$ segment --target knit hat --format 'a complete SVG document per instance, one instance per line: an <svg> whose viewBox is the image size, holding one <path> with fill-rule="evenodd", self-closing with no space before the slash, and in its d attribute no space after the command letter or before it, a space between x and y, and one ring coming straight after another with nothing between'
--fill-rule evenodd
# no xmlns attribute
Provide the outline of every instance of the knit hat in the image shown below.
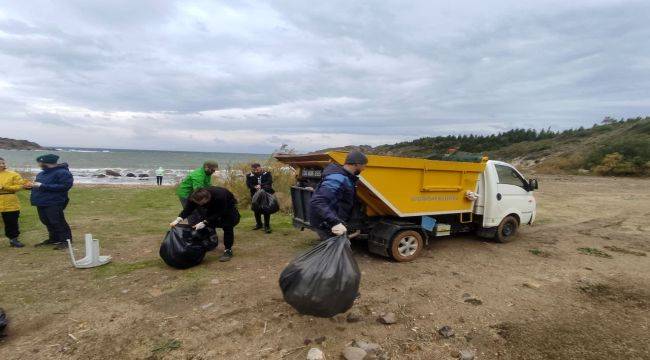
<svg viewBox="0 0 650 360"><path fill-rule="evenodd" d="M364 154L359 151L352 151L348 153L348 154L345 161L345 165L346 164L356 165L354 164L366 165L368 162L368 158Z"/></svg>
<svg viewBox="0 0 650 360"><path fill-rule="evenodd" d="M35 160L40 163L51 164L55 164L58 162L59 158L59 156L54 154L48 154L40 156Z"/></svg>

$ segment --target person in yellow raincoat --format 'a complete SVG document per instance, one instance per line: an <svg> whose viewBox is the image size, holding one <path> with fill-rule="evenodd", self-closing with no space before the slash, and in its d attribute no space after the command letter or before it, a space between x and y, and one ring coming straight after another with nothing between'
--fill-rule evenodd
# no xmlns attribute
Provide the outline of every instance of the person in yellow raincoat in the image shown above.
<svg viewBox="0 0 650 360"><path fill-rule="evenodd" d="M19 226L20 204L18 198L15 193L23 188L25 182L19 174L15 172L7 170L6 164L4 159L0 157L0 211L4 226L5 234L9 240L11 247L15 247L19 248L24 246L19 240Z"/></svg>

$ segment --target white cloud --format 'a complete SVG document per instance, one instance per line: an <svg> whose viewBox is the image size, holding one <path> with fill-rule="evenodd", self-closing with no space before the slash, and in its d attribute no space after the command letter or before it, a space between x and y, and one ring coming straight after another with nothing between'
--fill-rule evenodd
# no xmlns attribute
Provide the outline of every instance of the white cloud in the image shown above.
<svg viewBox="0 0 650 360"><path fill-rule="evenodd" d="M650 37L650 4L643 1L586 0L529 2L501 0L487 2L466 0L447 3L424 1L347 2L157 1L73 1L53 3L45 0L13 2L0 5L0 101L3 136L27 138L50 145L263 152L272 150L284 142L302 150L349 144L378 144L423 136L451 133L488 133L515 127L555 128L588 125L607 115L620 117L650 114L650 49L644 45Z"/></svg>

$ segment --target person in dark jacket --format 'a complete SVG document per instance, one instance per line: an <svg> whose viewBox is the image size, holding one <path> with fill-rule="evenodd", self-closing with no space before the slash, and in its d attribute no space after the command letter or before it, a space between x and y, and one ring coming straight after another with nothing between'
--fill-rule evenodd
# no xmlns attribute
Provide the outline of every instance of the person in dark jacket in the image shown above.
<svg viewBox="0 0 650 360"><path fill-rule="evenodd" d="M225 251L218 261L229 261L233 256L232 247L234 243L234 227L240 222L240 215L237 206L237 201L234 195L228 190L221 187L211 186L206 188L202 188L193 192L189 197L183 209L176 219L169 225L173 227L194 213L197 209L201 208L203 220L192 226L196 230L200 230L207 227L215 229L222 228L224 233L224 241Z"/></svg>
<svg viewBox="0 0 650 360"><path fill-rule="evenodd" d="M322 240L347 233L347 229L345 224L349 219L352 213L356 192L356 184L358 180L358 176L365 168L368 161L367 157L362 153L358 151L352 151L347 155L345 163L343 166L333 163L327 166L322 173L321 181L313 193L310 203L310 222L314 230Z"/></svg>
<svg viewBox="0 0 650 360"><path fill-rule="evenodd" d="M59 156L52 154L48 154L39 157L36 159L42 170L36 177L34 183L29 183L24 186L27 189L31 189L31 204L37 207L38 214L41 221L46 227L48 231L48 239L35 246L51 245L55 245L55 249L65 249L68 247L67 240L72 240L71 230L65 218L64 212L69 202L68 192L73 186L73 177L68 168L68 164L64 163L58 164Z"/></svg>
<svg viewBox="0 0 650 360"><path fill-rule="evenodd" d="M272 186L273 182L271 173L264 170L262 166L258 163L253 163L251 166L251 172L246 177L246 184L250 191L251 199L258 190L263 190L269 193L273 195L274 191ZM266 233L271 233L270 222L270 214L263 214L259 211L255 211L256 226L252 230L258 230L264 228ZM264 218L264 222L262 225L262 215Z"/></svg>

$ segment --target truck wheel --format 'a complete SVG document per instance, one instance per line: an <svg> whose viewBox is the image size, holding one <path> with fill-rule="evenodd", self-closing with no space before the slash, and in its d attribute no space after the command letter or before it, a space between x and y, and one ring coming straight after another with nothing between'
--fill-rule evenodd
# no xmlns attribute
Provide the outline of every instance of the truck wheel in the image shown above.
<svg viewBox="0 0 650 360"><path fill-rule="evenodd" d="M424 244L422 236L419 232L411 230L404 230L406 231L401 231L396 234L391 241L390 254L392 258L399 262L406 262L411 261L418 257L423 248Z"/></svg>
<svg viewBox="0 0 650 360"><path fill-rule="evenodd" d="M519 223L516 217L510 215L505 217L497 228L497 232L495 236L495 240L501 243L506 243L515 240L518 231Z"/></svg>

